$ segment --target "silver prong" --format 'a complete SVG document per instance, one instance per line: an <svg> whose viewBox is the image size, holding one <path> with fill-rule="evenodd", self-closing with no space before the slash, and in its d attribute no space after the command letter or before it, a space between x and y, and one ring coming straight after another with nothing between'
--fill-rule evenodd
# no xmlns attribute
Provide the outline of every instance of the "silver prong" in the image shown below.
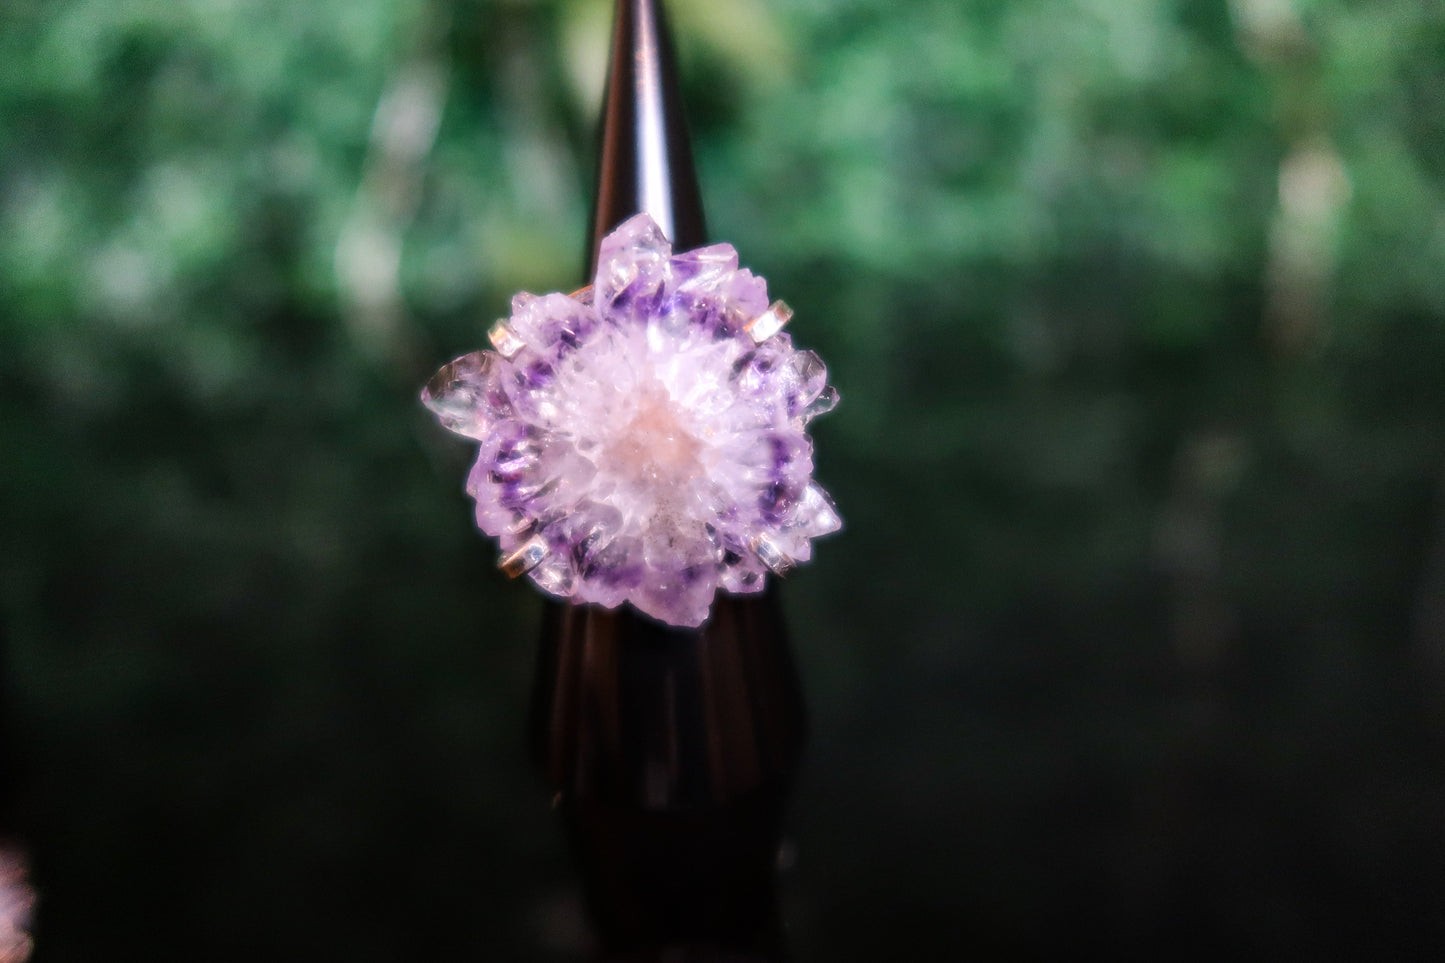
<svg viewBox="0 0 1445 963"><path fill-rule="evenodd" d="M539 564L548 555L548 548L544 539L539 535L535 535L510 554L504 556L499 560L498 567L510 578L515 578L528 572Z"/></svg>
<svg viewBox="0 0 1445 963"><path fill-rule="evenodd" d="M793 559L783 552L772 539L765 535L758 535L751 539L750 546L757 557L772 571L779 576L783 575L793 567Z"/></svg>
<svg viewBox="0 0 1445 963"><path fill-rule="evenodd" d="M524 347L525 343L508 324L506 320L498 320L491 328L488 333L489 340L497 352L504 358L510 360Z"/></svg>
<svg viewBox="0 0 1445 963"><path fill-rule="evenodd" d="M783 301L777 300L770 305L768 309L745 324L744 329L755 343L760 344L778 333L786 325L793 315L792 309Z"/></svg>

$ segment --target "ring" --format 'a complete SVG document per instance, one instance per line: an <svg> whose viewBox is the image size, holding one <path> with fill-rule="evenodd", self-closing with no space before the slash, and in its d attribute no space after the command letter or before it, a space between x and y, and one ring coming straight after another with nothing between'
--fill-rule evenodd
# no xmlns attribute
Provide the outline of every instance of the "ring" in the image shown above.
<svg viewBox="0 0 1445 963"><path fill-rule="evenodd" d="M491 347L446 364L429 382L420 397L445 428L480 443L467 484L479 528L501 545L500 569L512 578L525 574L542 590L561 599L613 608L625 602L668 624L695 627L706 621L717 590L738 594L762 591L768 572L780 574L811 557L811 539L838 530L842 522L829 496L815 481L807 424L838 403L822 361L813 351L795 349L785 328L793 313L783 301L768 302L766 281L739 267L736 249L723 243L676 254L652 218L639 213L602 240L594 283L570 294L515 295L510 315L487 332Z"/></svg>

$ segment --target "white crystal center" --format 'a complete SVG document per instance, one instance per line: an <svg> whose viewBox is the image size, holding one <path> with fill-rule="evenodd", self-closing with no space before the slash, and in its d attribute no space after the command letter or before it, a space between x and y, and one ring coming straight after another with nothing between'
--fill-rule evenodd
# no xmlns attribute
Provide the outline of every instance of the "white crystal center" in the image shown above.
<svg viewBox="0 0 1445 963"><path fill-rule="evenodd" d="M638 489L669 488L694 481L703 475L702 444L689 429L690 418L661 384L654 381L640 390L633 416L604 441L598 467Z"/></svg>

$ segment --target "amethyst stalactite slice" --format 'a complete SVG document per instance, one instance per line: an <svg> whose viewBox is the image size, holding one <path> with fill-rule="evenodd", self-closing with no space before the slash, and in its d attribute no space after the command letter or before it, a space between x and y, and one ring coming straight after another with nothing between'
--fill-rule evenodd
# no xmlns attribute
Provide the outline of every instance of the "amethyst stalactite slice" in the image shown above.
<svg viewBox="0 0 1445 963"><path fill-rule="evenodd" d="M737 252L727 243L677 253L648 214L637 214L608 235L600 246L593 286L572 296L518 294L509 317L492 330L493 351L475 352L446 365L421 394L445 427L480 443L478 457L468 482L480 529L499 540L505 572L526 575L552 596L612 608L625 602L670 625L695 627L707 620L717 590L740 594L762 591L769 570L778 573L811 557L811 539L837 530L842 523L826 492L812 480L813 462L807 423L837 403L821 360L811 351L797 350L782 328L792 313L781 301L769 304L765 281L738 266Z"/></svg>

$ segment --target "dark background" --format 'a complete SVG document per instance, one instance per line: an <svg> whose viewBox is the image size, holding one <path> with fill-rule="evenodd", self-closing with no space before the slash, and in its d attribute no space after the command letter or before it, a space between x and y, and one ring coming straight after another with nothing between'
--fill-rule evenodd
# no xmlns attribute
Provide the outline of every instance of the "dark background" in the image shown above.
<svg viewBox="0 0 1445 963"><path fill-rule="evenodd" d="M1445 23L1438 0L890 0L672 0L710 228L796 308L795 338L827 359L844 403L815 429L820 474L848 523L787 586L785 600L813 714L810 752L793 807L783 896L794 950L802 961L1061 958L1100 948L1113 958L1426 959L1445 948ZM431 370L482 341L514 290L571 290L580 278L610 6L605 0L6 0L0 15L0 607L10 831L27 839L40 892L36 960L566 960L584 941L573 878L523 739L541 601L527 586L505 583L461 493L469 450L432 423L415 398Z"/></svg>

